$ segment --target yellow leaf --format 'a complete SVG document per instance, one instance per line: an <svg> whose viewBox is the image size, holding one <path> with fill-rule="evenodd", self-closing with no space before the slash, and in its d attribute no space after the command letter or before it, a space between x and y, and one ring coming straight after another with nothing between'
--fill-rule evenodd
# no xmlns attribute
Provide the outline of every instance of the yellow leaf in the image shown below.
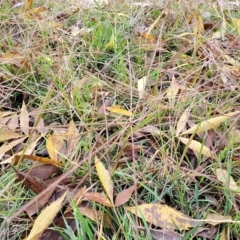
<svg viewBox="0 0 240 240"><path fill-rule="evenodd" d="M52 222L56 215L60 210L63 202L67 193L66 191L62 196L50 205L44 209L41 213L37 218L34 223L30 233L27 238L26 240L31 240L35 239L35 237L43 232Z"/></svg>
<svg viewBox="0 0 240 240"><path fill-rule="evenodd" d="M137 214L137 216L158 227L160 227L164 229L173 230L187 230L190 228L197 226L199 222L184 214L179 211L175 210L175 209L163 204L145 204L134 207L125 207L127 210L134 214L138 213Z"/></svg>
<svg viewBox="0 0 240 240"><path fill-rule="evenodd" d="M31 7L33 3L33 0L27 0L27 5L26 3L25 11L28 11Z"/></svg>
<svg viewBox="0 0 240 240"><path fill-rule="evenodd" d="M132 112L121 108L120 106L116 105L114 106L107 107L107 110L113 113L115 113L127 116L132 116L133 114Z"/></svg>
<svg viewBox="0 0 240 240"><path fill-rule="evenodd" d="M21 137L22 135L11 130L0 129L0 142L4 142L8 140Z"/></svg>
<svg viewBox="0 0 240 240"><path fill-rule="evenodd" d="M112 34L109 42L106 47L111 48L112 49L116 47L116 42L114 34Z"/></svg>
<svg viewBox="0 0 240 240"><path fill-rule="evenodd" d="M97 173L102 184L112 204L113 204L113 183L111 177L109 173L105 168L101 161L99 160L97 156L95 156L95 164L97 172Z"/></svg>
<svg viewBox="0 0 240 240"><path fill-rule="evenodd" d="M20 114L20 126L22 131L27 135L29 135L29 114L28 112L25 104L24 101L23 102Z"/></svg>
<svg viewBox="0 0 240 240"><path fill-rule="evenodd" d="M234 192L239 192L237 193L240 197L240 187L239 187L231 176L229 176L228 172L226 170L222 169L218 168L220 169L216 169L216 176L219 181L223 183L224 186L228 189L229 189Z"/></svg>
<svg viewBox="0 0 240 240"><path fill-rule="evenodd" d="M31 13L37 14L43 12L47 10L47 8L43 7L37 7L33 9L31 9Z"/></svg>
<svg viewBox="0 0 240 240"><path fill-rule="evenodd" d="M236 29L239 35L240 35L240 19L236 18L232 18L231 21L231 23L232 27Z"/></svg>
<svg viewBox="0 0 240 240"><path fill-rule="evenodd" d="M58 160L59 152L62 147L64 143L64 140L62 135L57 133L58 132L54 132L53 134L49 136L46 142L46 147L50 157L52 159Z"/></svg>
<svg viewBox="0 0 240 240"><path fill-rule="evenodd" d="M228 114L226 114L222 116L212 118L208 120L204 121L199 124L197 124L192 127L183 133L182 134L182 135L195 133L199 133L204 132L210 129L213 129L217 127L222 123L231 117L235 115L240 113L239 111L235 111Z"/></svg>
<svg viewBox="0 0 240 240"><path fill-rule="evenodd" d="M179 137L179 140L186 145L188 145L189 148L194 151L208 157L215 159L217 158L216 154L214 152L210 151L210 149L201 143L195 140L192 140L189 144L190 139L181 137Z"/></svg>
<svg viewBox="0 0 240 240"><path fill-rule="evenodd" d="M187 108L182 114L177 124L176 135L178 136L182 131L185 127L188 119L189 113L189 108Z"/></svg>

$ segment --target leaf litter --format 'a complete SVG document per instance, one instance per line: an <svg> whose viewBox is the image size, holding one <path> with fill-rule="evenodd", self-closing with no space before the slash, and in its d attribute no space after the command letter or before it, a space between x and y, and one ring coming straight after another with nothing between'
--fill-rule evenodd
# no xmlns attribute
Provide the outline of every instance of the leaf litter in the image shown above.
<svg viewBox="0 0 240 240"><path fill-rule="evenodd" d="M124 229L130 229L132 235L136 233L145 240L150 233L153 239L181 239L182 233L200 237L217 238L217 232L224 237L226 233L219 224L225 223L234 238L239 235L233 223L238 223L235 206L231 206L231 211L227 213L225 199L238 200L239 190L237 182L239 159L238 133L239 129L239 96L238 92L239 72L238 62L239 32L239 18L227 16L218 5L211 9L215 17L220 14L217 22L202 5L185 7L186 3L182 0L177 9L171 4L156 7L153 3L134 3L131 17L121 5L117 14L108 12L116 3L101 5L79 23L79 14L84 18L81 9L70 3L60 12L47 3L40 5L34 1L28 0L24 8L15 8L18 24L11 19L3 23L3 31L10 36L14 44L1 48L0 61L3 72L0 76L1 93L0 132L0 150L2 174L15 162L16 181L21 182L21 186L37 195L23 207L33 222L33 228L27 239L39 238L50 239L61 236L53 226L59 226L67 235L65 222L79 239L85 230L82 224L79 232L76 217L68 200L72 198L86 222L97 229L95 237L113 236L120 239L127 234ZM125 33L119 23L126 18L130 19L131 33ZM208 194L219 201L218 205L203 200ZM25 87L25 78L30 84L34 78L35 86ZM48 38L40 39L42 31L50 34ZM199 208L210 210L216 214L199 212ZM137 30L141 24L147 27L141 33ZM65 200L62 195L67 189L69 197ZM102 9L110 19L98 14ZM32 31L24 31L28 24ZM3 192L10 193L9 185ZM76 72L69 78L72 68ZM229 148L234 153L229 158ZM162 229L152 229L147 227L157 227ZM235 163L230 163L229 159L233 159ZM36 23L35 29L30 27Z"/></svg>

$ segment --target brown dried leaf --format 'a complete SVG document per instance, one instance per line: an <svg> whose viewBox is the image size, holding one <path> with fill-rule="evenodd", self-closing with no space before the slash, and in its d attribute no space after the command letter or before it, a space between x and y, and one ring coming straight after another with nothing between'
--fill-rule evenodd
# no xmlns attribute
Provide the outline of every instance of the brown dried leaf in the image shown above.
<svg viewBox="0 0 240 240"><path fill-rule="evenodd" d="M43 118L40 118L36 126L36 130L40 133L42 134L46 134L48 131L48 129L46 128L44 128L44 122Z"/></svg>
<svg viewBox="0 0 240 240"><path fill-rule="evenodd" d="M10 119L7 124L7 125L9 129L14 131L19 125L18 121L18 117L17 114L12 114L11 118Z"/></svg>
<svg viewBox="0 0 240 240"><path fill-rule="evenodd" d="M22 181L23 185L24 185L28 188L35 192L37 194L44 190L45 188L44 184L38 181L37 180L37 179L28 174L23 173L25 172L20 172L17 170L12 166L12 167L16 173L19 181Z"/></svg>
<svg viewBox="0 0 240 240"><path fill-rule="evenodd" d="M27 135L29 135L29 114L28 112L25 104L23 100L22 108L21 109L19 119L20 117L20 126L22 131Z"/></svg>
<svg viewBox="0 0 240 240"><path fill-rule="evenodd" d="M60 172L60 168L54 165L48 164L45 164L41 165L37 165L32 167L32 168L24 170L23 173L27 174L25 175L30 175L43 181L47 180L53 177L53 176L55 177L59 175L61 171Z"/></svg>
<svg viewBox="0 0 240 240"><path fill-rule="evenodd" d="M232 177L231 175L230 177L228 171L218 168L220 169L216 169L216 176L219 181L221 181L226 188L229 189L234 192L238 192L237 193L240 197L240 188L237 184Z"/></svg>
<svg viewBox="0 0 240 240"><path fill-rule="evenodd" d="M0 159L2 158L5 153L13 149L13 147L14 147L23 142L27 137L24 137L13 141L9 143L5 142L0 148Z"/></svg>
<svg viewBox="0 0 240 240"><path fill-rule="evenodd" d="M207 215L207 219L206 217L205 222L213 226L215 226L219 224L228 222L232 222L232 217L228 215L229 216L224 216L219 214L209 213Z"/></svg>
<svg viewBox="0 0 240 240"><path fill-rule="evenodd" d="M72 121L71 120L67 133L66 133L67 149L67 153L69 154L73 151L80 139L80 136L79 131L76 126L74 122Z"/></svg>
<svg viewBox="0 0 240 240"><path fill-rule="evenodd" d="M10 64L18 67L22 67L29 68L29 63L25 56L18 52L10 52L0 55L0 63L5 64Z"/></svg>
<svg viewBox="0 0 240 240"><path fill-rule="evenodd" d="M163 230L157 229L150 229L150 232L153 238L153 239L158 240L181 240L182 238L180 234L176 232L171 231L164 229Z"/></svg>
<svg viewBox="0 0 240 240"><path fill-rule="evenodd" d="M91 219L93 221L97 223L100 221L102 221L101 219L103 219L103 223L103 227L111 229L112 227L111 220L108 215L104 214L102 211L98 211L87 207L79 207L79 209L82 215L87 217Z"/></svg>
<svg viewBox="0 0 240 240"><path fill-rule="evenodd" d="M189 115L189 106L182 114L177 124L176 135L179 136L179 135L184 129L186 125Z"/></svg>
<svg viewBox="0 0 240 240"><path fill-rule="evenodd" d="M1 162L0 163L1 164L11 163L15 155L22 155L23 153L27 155L33 154L32 153L34 150L38 142L42 137L43 136L39 136L39 138L37 135L37 138L35 140L31 141L29 145L28 144L27 148L19 152L18 152L14 155Z"/></svg>
<svg viewBox="0 0 240 240"><path fill-rule="evenodd" d="M130 199L132 194L134 191L136 187L135 185L132 186L126 189L119 193L118 194L115 200L115 207L116 207L120 206L124 204Z"/></svg>
<svg viewBox="0 0 240 240"><path fill-rule="evenodd" d="M74 203L75 201L76 206L82 205L81 204L84 197L84 195L86 192L86 186L85 186L81 188L76 194L73 199ZM63 213L65 214L71 211L72 211L72 207L67 207L66 211Z"/></svg>
<svg viewBox="0 0 240 240"><path fill-rule="evenodd" d="M53 194L53 193L55 190L57 186L53 188L52 188L40 199L36 202L35 202L25 210L29 217L30 217L40 211L48 202L50 198ZM56 180L55 178L54 180Z"/></svg>
<svg viewBox="0 0 240 240"><path fill-rule="evenodd" d="M97 202L105 206L112 207L113 207L113 205L110 201L103 193L93 192L88 192L84 194L84 197L91 201Z"/></svg>

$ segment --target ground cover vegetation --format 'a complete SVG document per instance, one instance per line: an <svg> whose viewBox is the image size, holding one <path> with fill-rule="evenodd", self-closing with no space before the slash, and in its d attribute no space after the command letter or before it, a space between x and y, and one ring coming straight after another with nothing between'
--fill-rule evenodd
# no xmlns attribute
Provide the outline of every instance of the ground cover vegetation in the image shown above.
<svg viewBox="0 0 240 240"><path fill-rule="evenodd" d="M129 1L90 2L84 1L21 1L9 0L0 2L0 165L0 239L159 239L239 239L240 233L239 201L240 155L240 123L239 119L240 103L239 83L240 75L239 61L240 57L240 23L239 2L235 1L167 1L163 2Z"/></svg>

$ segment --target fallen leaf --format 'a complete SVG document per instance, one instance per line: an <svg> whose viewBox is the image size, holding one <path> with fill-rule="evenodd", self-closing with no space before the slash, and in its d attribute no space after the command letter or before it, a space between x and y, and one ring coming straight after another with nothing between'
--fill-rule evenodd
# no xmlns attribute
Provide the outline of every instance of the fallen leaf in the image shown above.
<svg viewBox="0 0 240 240"><path fill-rule="evenodd" d="M236 183L232 177L231 175L230 177L228 171L218 168L220 169L216 169L216 176L219 181L222 182L225 187L230 190L236 193L236 191L239 196L240 196L240 188Z"/></svg>
<svg viewBox="0 0 240 240"><path fill-rule="evenodd" d="M121 206L122 205L126 203L130 198L136 187L135 186L135 185L132 186L126 189L119 193L118 194L116 197L115 202L115 207Z"/></svg>
<svg viewBox="0 0 240 240"><path fill-rule="evenodd" d="M34 0L27 0L27 3L25 7L25 11L27 11L32 7L33 1Z"/></svg>
<svg viewBox="0 0 240 240"><path fill-rule="evenodd" d="M232 27L236 29L239 35L240 35L240 19L236 18L231 18L231 23Z"/></svg>
<svg viewBox="0 0 240 240"><path fill-rule="evenodd" d="M26 240L32 240L36 239L35 237L43 232L52 222L57 213L59 212L62 206L62 204L66 196L67 192L66 190L65 194L63 194L61 198L58 199L50 205L44 209L41 213L37 218L34 223L29 235L28 236Z"/></svg>
<svg viewBox="0 0 240 240"><path fill-rule="evenodd" d="M14 158L14 163L15 165L19 163L19 160L23 161L25 159L31 160L37 162L46 164L50 164L60 167L64 166L59 162L54 160L53 160L49 158L47 158L31 155L23 154L25 155L15 155Z"/></svg>
<svg viewBox="0 0 240 240"><path fill-rule="evenodd" d="M25 210L29 217L30 217L40 211L48 202L50 198L53 194L54 190L55 192L56 186L55 188L51 188L51 190L50 190L40 199L38 200L40 201L35 202Z"/></svg>
<svg viewBox="0 0 240 240"><path fill-rule="evenodd" d="M32 153L34 150L38 142L42 137L43 136L38 136L40 137L36 137L36 139L30 142L30 144L26 147L27 148L23 150L19 152L18 152L14 155L1 162L0 163L0 164L4 164L11 163L13 159L15 156L16 155L22 155L23 153L27 155L33 154Z"/></svg>
<svg viewBox="0 0 240 240"><path fill-rule="evenodd" d="M11 130L5 129L0 129L0 142L4 142L9 140L12 139L16 138L20 138L22 135Z"/></svg>
<svg viewBox="0 0 240 240"><path fill-rule="evenodd" d="M113 204L113 184L110 173L105 168L101 161L99 160L97 156L95 156L95 164L97 172L97 173L102 184L112 204Z"/></svg>
<svg viewBox="0 0 240 240"><path fill-rule="evenodd" d="M29 68L29 63L26 57L20 53L18 52L10 52L0 55L0 62L3 64L10 64L18 67L22 67Z"/></svg>
<svg viewBox="0 0 240 240"><path fill-rule="evenodd" d="M186 131L182 133L182 135L195 133L199 133L204 132L210 129L213 129L217 127L222 123L231 117L236 115L240 113L239 111L234 111L236 112L233 112L226 114L222 116L212 118L208 120L204 121L199 124L197 124L192 127Z"/></svg>
<svg viewBox="0 0 240 240"><path fill-rule="evenodd" d="M55 131L54 133L47 138L46 143L46 147L49 154L50 158L54 160L58 160L59 158L60 149L61 149L64 144L64 137L60 134L59 134Z"/></svg>
<svg viewBox="0 0 240 240"><path fill-rule="evenodd" d="M31 8L30 12L36 14L46 11L48 9L45 7L37 7L32 9Z"/></svg>
<svg viewBox="0 0 240 240"><path fill-rule="evenodd" d="M113 207L113 205L110 201L103 193L93 192L88 192L84 194L84 197L91 201L93 201L101 204L105 206L112 207Z"/></svg>
<svg viewBox="0 0 240 240"><path fill-rule="evenodd" d="M10 143L6 142L0 147L0 160L3 157L5 153L11 150L17 145L23 142L24 142L24 140L28 137L22 137L22 138L15 140L11 142Z"/></svg>
<svg viewBox="0 0 240 240"><path fill-rule="evenodd" d="M149 125L142 127L140 130L141 132L145 132L150 133L154 135L161 135L161 131L160 128L157 127L153 125Z"/></svg>
<svg viewBox="0 0 240 240"><path fill-rule="evenodd" d="M150 232L153 238L153 239L158 240L181 240L182 238L182 237L179 233L172 231L170 231L165 229L161 230L163 229L150 229Z"/></svg>
<svg viewBox="0 0 240 240"><path fill-rule="evenodd" d="M112 227L111 219L110 219L108 215L103 213L103 211L99 211L86 207L79 207L79 209L82 215L87 217L91 219L93 221L97 223L103 219L103 227L111 229Z"/></svg>
<svg viewBox="0 0 240 240"><path fill-rule="evenodd" d="M106 114L106 108L110 106L113 100L114 99L110 98L105 100L104 100L102 105L99 107L98 112L101 114Z"/></svg>
<svg viewBox="0 0 240 240"><path fill-rule="evenodd" d="M0 111L0 118L3 118L10 115L15 114L14 112L8 111L2 111L4 112Z"/></svg>
<svg viewBox="0 0 240 240"><path fill-rule="evenodd" d="M67 225L69 227L67 228L73 232L77 231L76 230L76 223L74 217L73 211L69 212L63 214L65 215L59 217L53 221L55 222L51 223L56 227L54 228L47 228L42 234L40 238L36 240L58 240L63 239L61 233L56 229L65 229Z"/></svg>
<svg viewBox="0 0 240 240"><path fill-rule="evenodd" d="M142 204L144 205L140 205L131 207L125 207L127 210L134 214L138 213L137 214L137 216L158 227L160 227L164 229L172 230L187 230L198 225L199 225L199 221L195 220L188 216L175 209L163 204Z"/></svg>
<svg viewBox="0 0 240 240"><path fill-rule="evenodd" d="M147 82L147 76L146 76L142 77L142 78L138 80L138 87L139 95L139 99L142 99L144 97L145 93L145 89Z"/></svg>
<svg viewBox="0 0 240 240"><path fill-rule="evenodd" d="M44 122L43 118L40 118L36 126L36 130L40 133L42 134L46 134L48 131L48 129L44 127Z"/></svg>
<svg viewBox="0 0 240 240"><path fill-rule="evenodd" d="M107 48L114 49L116 46L116 40L114 34L112 34L109 42L106 46Z"/></svg>
<svg viewBox="0 0 240 240"><path fill-rule="evenodd" d="M206 223L211 224L209 225L215 226L219 224L224 223L227 221L227 222L232 221L232 217L230 216L224 216L219 214L209 213L208 212L206 219L205 218Z"/></svg>
<svg viewBox="0 0 240 240"><path fill-rule="evenodd" d="M28 112L25 104L23 100L23 102L22 107L20 113L20 126L22 131L27 135L29 135L29 114Z"/></svg>
<svg viewBox="0 0 240 240"><path fill-rule="evenodd" d="M207 147L201 143L195 140L191 140L191 141L189 144L190 139L181 137L179 137L179 140L187 146L192 150L205 156L215 159L217 158L216 154L213 152Z"/></svg>
<svg viewBox="0 0 240 240"><path fill-rule="evenodd" d="M218 229L217 227L213 226L209 227L211 228L207 228L199 227L196 231L196 236L208 239L214 239L214 237Z"/></svg>
<svg viewBox="0 0 240 240"><path fill-rule="evenodd" d="M171 82L171 84L166 93L166 98L167 96L170 102L175 96L176 96L180 89L180 87L175 78L173 74L173 76Z"/></svg>
<svg viewBox="0 0 240 240"><path fill-rule="evenodd" d="M73 199L74 203L75 201L76 206L80 206L84 197L84 195L86 192L86 186L85 186L81 188L76 194ZM68 206L64 213L64 215L67 213L72 211L72 207Z"/></svg>
<svg viewBox="0 0 240 240"><path fill-rule="evenodd" d="M121 108L120 106L116 105L115 106L111 106L106 108L107 110L113 113L116 113L122 115L129 116L133 116L133 113L132 112Z"/></svg>
<svg viewBox="0 0 240 240"><path fill-rule="evenodd" d="M179 119L179 120L177 124L176 134L178 137L181 132L182 132L186 125L189 115L189 108L186 108L188 109L184 109L186 110L184 111Z"/></svg>
<svg viewBox="0 0 240 240"><path fill-rule="evenodd" d="M19 125L18 122L18 115L17 114L13 114L10 118L10 119L7 124L7 126L9 129L14 131Z"/></svg>
<svg viewBox="0 0 240 240"><path fill-rule="evenodd" d="M12 166L11 167L13 168L17 175L19 181L22 181L22 184L33 191L37 194L43 191L45 188L44 184L38 181L37 180L37 179L30 175L19 171Z"/></svg>
<svg viewBox="0 0 240 240"><path fill-rule="evenodd" d="M30 175L42 181L44 181L52 178L57 176L61 173L60 168L54 165L48 164L40 164L42 165L37 165L23 171L26 175Z"/></svg>
<svg viewBox="0 0 240 240"><path fill-rule="evenodd" d="M66 134L67 153L70 154L76 147L76 146L78 143L80 139L80 136L79 131L76 126L74 122L71 119L70 124L68 130Z"/></svg>

